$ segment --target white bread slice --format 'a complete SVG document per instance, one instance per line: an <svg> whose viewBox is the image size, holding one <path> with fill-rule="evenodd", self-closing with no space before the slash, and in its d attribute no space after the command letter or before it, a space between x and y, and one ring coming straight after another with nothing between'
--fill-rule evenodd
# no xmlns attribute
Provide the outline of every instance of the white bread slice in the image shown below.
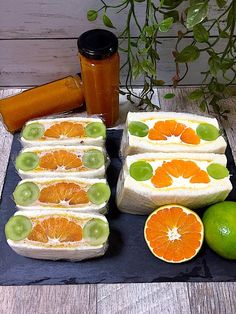
<svg viewBox="0 0 236 314"><path fill-rule="evenodd" d="M31 146L60 145L87 145L104 146L105 140L102 136L96 138L88 137L75 137L67 138L69 137L53 138L48 138L44 137L34 140L28 140L24 138L21 133L20 138L23 146L27 147ZM99 118L79 117L73 116L75 117L55 118L37 119L28 121L25 125L26 127L32 123L39 123L43 125L46 130L56 123L67 122L79 123L85 126L92 122L96 122L103 123L103 121Z"/></svg>
<svg viewBox="0 0 236 314"><path fill-rule="evenodd" d="M67 202L60 204L47 203L43 203L37 200L35 202L27 206L20 205L16 204L18 210L57 210L74 211L80 213L99 213L103 214L107 213L107 201L99 205L95 204L91 202L84 204L71 205ZM26 179L19 182L17 186L19 186L25 183L31 182L37 185L40 191L44 188L57 183L74 183L79 185L87 191L93 184L98 183L107 183L106 179L91 179L79 178L81 179L67 177L69 178L50 178Z"/></svg>
<svg viewBox="0 0 236 314"><path fill-rule="evenodd" d="M174 203L193 209L200 208L221 201L225 200L229 193L233 189L229 177L217 180L210 177L210 183L191 183L191 185L187 179L178 178L172 186L163 188L156 188L151 182L151 180L143 181L137 181L130 176L129 172L129 168L132 163L136 161L143 160L149 161L153 168L153 174L155 174L155 170L165 161L170 161L174 159L188 160L196 162L199 167L204 171L210 163L218 163L226 166L226 159L225 155L216 154L208 153L210 154L184 153L146 153L128 156L125 161L124 166L120 174L117 187L117 207L123 212L135 214L149 214L155 209L160 206Z"/></svg>
<svg viewBox="0 0 236 314"><path fill-rule="evenodd" d="M22 179L29 178L39 178L46 177L51 178L55 177L62 178L67 178L68 176L72 177L81 178L103 178L105 175L106 162L107 158L106 159L106 154L103 148L98 146L69 146L61 145L59 146L44 146L24 148L20 153L29 152L34 152L38 154L62 149L76 154L82 156L86 151L94 149L101 151L105 157L105 164L98 169L89 169L85 171L69 171L61 169L57 170L52 170L48 171L43 169L42 170L36 169L38 168L28 171L24 171L20 169L17 171Z"/></svg>
<svg viewBox="0 0 236 314"><path fill-rule="evenodd" d="M197 145L189 144L182 142L179 137L170 137L166 140L150 140L148 136L142 137L138 137L130 134L128 130L128 126L130 122L135 121L139 121L144 123L148 125L150 130L156 122L163 120L176 120L176 122L182 123L186 125L186 127L191 127L194 131L200 123L207 123L211 124L220 130L217 119L193 114L186 113L168 112L136 112L138 113L129 112L127 116L126 125L123 135L121 143L121 155L125 156L133 154L148 152L190 152L219 153L224 154L226 147L226 142L223 136L219 136L215 141L209 141L201 140L200 144Z"/></svg>
<svg viewBox="0 0 236 314"><path fill-rule="evenodd" d="M37 259L56 260L62 260L80 261L86 259L95 258L104 255L108 247L108 241L102 245L98 246L93 246L86 244L81 243L76 246L72 247L55 248L53 245L42 245L38 242L30 241L29 240L13 241L8 239L7 241L10 247L18 254L23 256ZM38 211L18 211L13 215L23 215L29 218L47 215L54 216L52 215L70 216L81 219L92 218L98 218L106 222L107 222L106 216L99 214L90 214L69 212L65 213L62 211L44 211L46 212Z"/></svg>

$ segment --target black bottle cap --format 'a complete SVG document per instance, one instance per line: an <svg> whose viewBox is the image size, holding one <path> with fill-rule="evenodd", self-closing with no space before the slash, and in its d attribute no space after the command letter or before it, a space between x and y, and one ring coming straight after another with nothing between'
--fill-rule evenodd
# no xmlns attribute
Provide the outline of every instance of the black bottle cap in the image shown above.
<svg viewBox="0 0 236 314"><path fill-rule="evenodd" d="M115 53L118 49L118 40L116 36L111 32L103 29L93 29L95 30L90 30L82 34L79 38L77 42L78 48L80 54L90 59L100 60L109 57Z"/></svg>

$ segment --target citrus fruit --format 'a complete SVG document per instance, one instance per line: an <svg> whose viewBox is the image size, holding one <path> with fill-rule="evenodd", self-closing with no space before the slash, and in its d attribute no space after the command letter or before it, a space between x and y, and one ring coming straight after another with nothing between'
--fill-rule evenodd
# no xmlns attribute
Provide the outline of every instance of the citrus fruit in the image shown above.
<svg viewBox="0 0 236 314"><path fill-rule="evenodd" d="M50 204L76 205L81 204L85 204L89 203L89 199L86 191L78 184L70 182L71 183L65 182L58 182L60 183L53 184L43 188L40 192L39 200L41 203Z"/></svg>
<svg viewBox="0 0 236 314"><path fill-rule="evenodd" d="M190 144L196 145L200 143L200 138L192 128L186 126L185 124L177 122L174 120L165 120L163 121L159 121L155 123L153 128L149 130L148 137L151 140L167 140L169 136L170 137L172 136L176 137L180 137L180 140L185 143Z"/></svg>
<svg viewBox="0 0 236 314"><path fill-rule="evenodd" d="M53 243L56 239L59 243L68 242L77 242L82 240L82 228L78 220L72 218L60 217L47 217L41 220L35 221L32 230L28 236L28 240L43 243L48 243L52 242Z"/></svg>
<svg viewBox="0 0 236 314"><path fill-rule="evenodd" d="M36 123L31 123L25 126L22 133L23 138L25 138L27 140L33 140L41 138L43 135L45 130L43 125L39 123L35 122Z"/></svg>
<svg viewBox="0 0 236 314"><path fill-rule="evenodd" d="M204 231L203 225L198 215L194 212L180 205L166 205L159 208L150 214L145 224L144 235L147 245L153 254L160 259L172 263L179 263L187 261L193 258L199 251L203 243Z"/></svg>
<svg viewBox="0 0 236 314"><path fill-rule="evenodd" d="M203 222L205 230L205 238L206 242L211 249L221 256L228 259L236 259L236 202L228 201L224 201L210 206L204 213L203 218Z"/></svg>
<svg viewBox="0 0 236 314"><path fill-rule="evenodd" d="M51 152L47 152L41 156L40 155L39 167L42 169L52 170L56 170L61 167L65 168L67 170L73 169L77 169L82 167L82 162L80 158L75 153L64 150L56 150Z"/></svg>
<svg viewBox="0 0 236 314"><path fill-rule="evenodd" d="M168 162L163 162L162 166L158 167L155 172L154 176L151 179L151 181L155 187L160 188L171 186L173 183L173 178L177 178L181 177L185 179L189 180L189 183L209 183L210 181L209 177L206 171L200 169L198 165L194 162L192 161L188 161L175 159Z"/></svg>
<svg viewBox="0 0 236 314"><path fill-rule="evenodd" d="M5 226L5 232L6 238L15 241L19 241L25 239L30 233L32 228L32 224L29 218L26 217L22 215L18 215L10 218Z"/></svg>
<svg viewBox="0 0 236 314"><path fill-rule="evenodd" d="M69 138L76 137L84 137L85 133L83 125L80 123L64 121L65 122L56 123L54 124L50 127L44 132L44 137L53 138L58 138L65 137Z"/></svg>

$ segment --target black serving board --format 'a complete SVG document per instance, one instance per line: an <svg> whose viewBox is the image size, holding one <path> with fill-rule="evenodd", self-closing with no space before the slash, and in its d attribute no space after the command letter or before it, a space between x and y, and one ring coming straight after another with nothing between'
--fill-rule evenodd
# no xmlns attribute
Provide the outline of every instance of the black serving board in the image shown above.
<svg viewBox="0 0 236 314"><path fill-rule="evenodd" d="M9 162L3 190L0 208L0 285L66 284L91 283L119 283L181 281L181 282L206 281L236 281L236 261L229 261L222 258L217 255L204 244L199 254L192 260L188 262L180 264L168 264L156 258L151 254L144 241L143 232L146 216L140 216L120 213L115 204L115 192L118 176L121 166L121 162L118 157L122 131L118 130L108 130L107 148L111 161L107 174L108 180L112 190L112 197L110 201L110 210L108 216L111 232L108 251L104 256L96 259L79 262L34 260L17 255L7 244L4 233L4 226L10 216L14 215L15 207L12 198L13 191L17 183L20 179L14 167L14 159L21 148L18 135L14 136L11 152L11 156ZM226 154L228 159L228 164L234 189L228 198L230 200L236 200L236 172L232 154L230 147L228 145Z"/></svg>

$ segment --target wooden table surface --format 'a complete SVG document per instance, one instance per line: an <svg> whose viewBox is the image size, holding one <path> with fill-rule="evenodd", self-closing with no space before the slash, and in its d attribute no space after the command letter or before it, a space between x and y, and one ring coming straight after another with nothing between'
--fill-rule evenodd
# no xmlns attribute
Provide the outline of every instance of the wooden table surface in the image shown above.
<svg viewBox="0 0 236 314"><path fill-rule="evenodd" d="M128 284L103 284L59 286L4 286L0 287L0 313L9 314L25 314L38 313L47 314L52 313L67 314L120 313L171 313L175 314L182 313L217 313L221 314L226 313L236 313L236 284L232 282L230 283L168 283ZM174 90L170 88L165 88L158 91L162 110L200 113L198 108L197 103L189 101L186 96L189 88ZM223 119L221 122L227 133L234 156L236 158L236 108L236 98L224 101L224 106L231 110L227 121ZM0 124L0 194L2 189L12 141L12 136L4 130L3 126ZM14 89L0 90L0 98L21 91ZM164 100L162 96L167 92L174 92L177 96L172 100Z"/></svg>

